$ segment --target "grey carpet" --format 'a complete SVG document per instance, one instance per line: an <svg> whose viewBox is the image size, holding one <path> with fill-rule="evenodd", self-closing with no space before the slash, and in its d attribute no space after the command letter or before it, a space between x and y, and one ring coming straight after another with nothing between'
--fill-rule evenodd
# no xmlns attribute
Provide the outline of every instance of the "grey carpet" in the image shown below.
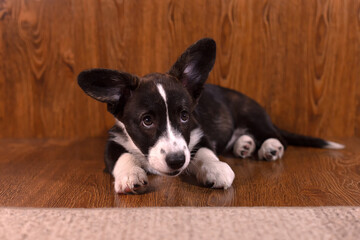
<svg viewBox="0 0 360 240"><path fill-rule="evenodd" d="M311 239L360 239L360 207L329 207L307 208L209 208L177 207L173 208L86 209L42 209L20 208L0 208L0 240L15 239L128 239L179 239L183 240L192 239Z"/></svg>

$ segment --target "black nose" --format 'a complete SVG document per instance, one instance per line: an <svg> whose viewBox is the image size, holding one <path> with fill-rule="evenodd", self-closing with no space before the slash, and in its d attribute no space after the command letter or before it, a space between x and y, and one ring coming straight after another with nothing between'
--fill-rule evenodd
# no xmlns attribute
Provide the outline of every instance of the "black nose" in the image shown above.
<svg viewBox="0 0 360 240"><path fill-rule="evenodd" d="M185 161L185 156L183 152L177 152L175 153L171 153L166 156L166 160L165 158L167 164L170 168L175 170L180 168L184 165Z"/></svg>
<svg viewBox="0 0 360 240"><path fill-rule="evenodd" d="M270 153L271 155L275 156L277 152L276 150L271 150Z"/></svg>

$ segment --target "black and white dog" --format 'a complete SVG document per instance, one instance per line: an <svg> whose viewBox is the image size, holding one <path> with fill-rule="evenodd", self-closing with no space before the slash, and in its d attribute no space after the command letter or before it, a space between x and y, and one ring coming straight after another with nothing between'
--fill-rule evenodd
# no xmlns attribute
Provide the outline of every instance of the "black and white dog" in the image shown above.
<svg viewBox="0 0 360 240"><path fill-rule="evenodd" d="M81 88L89 95L97 100L107 103L108 111L115 116L116 123L110 130L105 155L106 170L114 176L115 180L114 186L117 193L135 193L142 192L148 181L146 172L171 176L176 176L180 174L186 169L189 173L194 174L200 183L213 188L230 188L235 175L229 165L218 160L217 155L231 150L235 156L243 158L248 157L256 152L259 159L273 161L282 157L287 144L314 147L340 149L343 145L319 139L295 134L284 131L274 126L264 109L255 101L236 91L205 83L214 64L216 55L216 45L214 39L204 38L195 43L185 51L167 73L152 73L140 78L128 73L105 69L94 69L81 72L78 77L78 82Z"/></svg>

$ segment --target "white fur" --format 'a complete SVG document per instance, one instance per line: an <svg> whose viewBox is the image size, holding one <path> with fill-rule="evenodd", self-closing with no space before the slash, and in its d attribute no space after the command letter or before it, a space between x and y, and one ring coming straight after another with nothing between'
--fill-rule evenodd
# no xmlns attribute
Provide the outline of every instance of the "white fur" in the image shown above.
<svg viewBox="0 0 360 240"><path fill-rule="evenodd" d="M141 151L135 144L129 135L126 129L124 124L120 121L116 119L116 125L120 127L123 131L124 135L122 134L112 133L113 137L112 139L116 142L122 146L138 160L143 168L147 171L154 174L159 174L159 172L154 169L150 166L149 162L146 157Z"/></svg>
<svg viewBox="0 0 360 240"><path fill-rule="evenodd" d="M203 136L203 131L199 128L195 128L197 129L192 130L190 134L190 140L189 145L188 147L191 152L195 146L196 146Z"/></svg>
<svg viewBox="0 0 360 240"><path fill-rule="evenodd" d="M330 149L344 149L345 147L346 146L335 142L329 141L327 141L327 145L323 147L325 148Z"/></svg>
<svg viewBox="0 0 360 240"><path fill-rule="evenodd" d="M259 159L265 159L269 161L274 161L278 159L282 158L282 157L284 153L284 148L283 146L278 139L273 138L269 138L263 143L259 151L258 150L258 155ZM272 151L276 151L276 153L274 156L271 154L269 153Z"/></svg>
<svg viewBox="0 0 360 240"><path fill-rule="evenodd" d="M115 119L116 121L116 125L122 129L125 136L125 138L123 135L119 134L113 134L113 140L122 146L129 152L138 156L138 155L144 157L144 156L140 150L135 144L129 135L123 123L117 119Z"/></svg>
<svg viewBox="0 0 360 240"><path fill-rule="evenodd" d="M148 159L150 166L160 174L166 174L175 171L168 167L168 166L165 159L167 154L172 153L180 152L180 151L184 152L185 157L185 161L184 165L177 171L181 171L185 169L188 165L190 161L190 152L186 144L185 140L181 137L178 137L180 138L176 140L176 145L174 145L172 141L165 135L165 136L159 138L159 139L156 143L151 149L150 147ZM164 153L161 153L163 149Z"/></svg>
<svg viewBox="0 0 360 240"><path fill-rule="evenodd" d="M166 155L172 153L183 152L185 156L185 164L177 171L183 171L188 165L190 161L190 152L186 142L182 135L173 128L170 123L166 93L164 89L161 84L157 84L157 88L165 103L166 109L166 131L158 140L154 145L154 146L149 149L148 161L150 166L160 174L167 174L173 172L173 170L169 168L166 162Z"/></svg>
<svg viewBox="0 0 360 240"><path fill-rule="evenodd" d="M255 143L251 136L246 135L242 135L244 136L239 137L235 143L233 148L233 152L235 156L243 158L249 157L254 152L255 148Z"/></svg>
<svg viewBox="0 0 360 240"><path fill-rule="evenodd" d="M148 180L146 172L141 168L141 164L131 153L125 153L120 156L115 165L112 173L115 179L114 186L115 192L119 193L123 193L134 192L135 194L135 185L142 187L147 184Z"/></svg>
<svg viewBox="0 0 360 240"><path fill-rule="evenodd" d="M157 86L159 92L163 99L165 103L167 109L167 98L166 93L162 85L160 84L155 85Z"/></svg>
<svg viewBox="0 0 360 240"><path fill-rule="evenodd" d="M226 189L230 187L235 177L234 173L228 164L220 161L213 151L207 148L200 148L197 152L194 158L191 162L188 169L190 172L194 174L199 182L205 185L209 184L213 184L212 188L222 188Z"/></svg>
<svg viewBox="0 0 360 240"><path fill-rule="evenodd" d="M226 148L227 150L231 149L234 145L235 141L237 141L240 136L241 138L241 136L246 134L247 130L248 129L242 128L237 128L239 129L235 129L233 133L231 138L227 144Z"/></svg>

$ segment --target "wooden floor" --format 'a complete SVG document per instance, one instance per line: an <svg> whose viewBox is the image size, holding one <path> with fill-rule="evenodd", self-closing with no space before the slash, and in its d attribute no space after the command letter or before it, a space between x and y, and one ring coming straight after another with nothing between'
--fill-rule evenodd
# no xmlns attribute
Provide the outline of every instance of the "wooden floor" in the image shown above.
<svg viewBox="0 0 360 240"><path fill-rule="evenodd" d="M208 189L198 185L191 176L175 177L150 176L149 191L142 195L120 195L113 193L113 179L103 172L103 158L105 139L66 140L53 139L39 140L0 140L0 206L43 207L131 207L154 206L324 206L343 205L360 206L360 138L337 139L337 140L347 145L346 149L341 151L318 149L289 147L283 159L276 162L267 162L245 159L221 158L230 164L236 174L235 180L232 187L227 190L220 190Z"/></svg>

